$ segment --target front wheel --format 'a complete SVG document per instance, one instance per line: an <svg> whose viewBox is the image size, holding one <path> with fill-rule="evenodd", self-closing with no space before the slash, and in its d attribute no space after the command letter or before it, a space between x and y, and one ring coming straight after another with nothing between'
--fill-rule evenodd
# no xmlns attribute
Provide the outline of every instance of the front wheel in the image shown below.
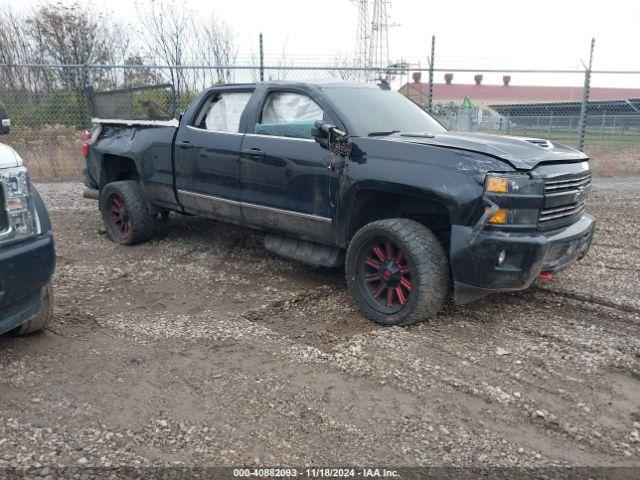
<svg viewBox="0 0 640 480"><path fill-rule="evenodd" d="M412 324L435 315L443 306L449 293L450 277L448 258L444 249L434 234L422 224L408 219L386 219L373 222L363 227L355 234L348 248L346 259L346 271L348 287L365 316L377 323L387 326L402 326Z"/></svg>
<svg viewBox="0 0 640 480"><path fill-rule="evenodd" d="M27 322L18 327L15 331L15 334L20 335L25 335L42 330L47 326L53 315L54 301L53 290L50 283L43 287L40 293L40 308L36 315Z"/></svg>
<svg viewBox="0 0 640 480"><path fill-rule="evenodd" d="M104 224L109 237L118 244L130 245L146 241L153 236L154 218L150 212L139 183L135 181L128 180L109 183L101 190L100 206Z"/></svg>

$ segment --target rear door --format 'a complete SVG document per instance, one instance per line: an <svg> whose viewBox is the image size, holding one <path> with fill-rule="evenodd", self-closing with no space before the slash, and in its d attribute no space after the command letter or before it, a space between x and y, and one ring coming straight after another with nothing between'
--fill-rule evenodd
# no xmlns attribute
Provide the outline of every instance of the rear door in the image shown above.
<svg viewBox="0 0 640 480"><path fill-rule="evenodd" d="M175 145L175 167L176 187L179 200L186 211L226 220L241 221L240 202L240 171L239 156L244 134L240 132L241 117L253 91L250 87L217 91L204 98L189 124L181 125L176 136Z"/></svg>
<svg viewBox="0 0 640 480"><path fill-rule="evenodd" d="M242 208L244 221L251 225L290 232L314 238L323 238L330 232L338 184L338 174L329 169L329 153L313 140L310 133L315 120L329 119L321 107L304 91L271 86L255 112L255 117L247 121L249 130L243 142L241 162Z"/></svg>

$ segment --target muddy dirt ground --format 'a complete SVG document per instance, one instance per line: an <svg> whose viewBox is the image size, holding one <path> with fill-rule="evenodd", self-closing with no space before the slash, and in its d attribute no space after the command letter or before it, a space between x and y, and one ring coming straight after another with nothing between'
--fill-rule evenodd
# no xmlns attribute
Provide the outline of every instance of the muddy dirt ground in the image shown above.
<svg viewBox="0 0 640 480"><path fill-rule="evenodd" d="M640 465L640 178L598 179L589 206L600 222L590 256L551 282L521 293L496 295L465 307L450 306L432 321L407 328L380 328L361 317L346 291L343 272L310 267L276 257L264 251L260 234L208 220L173 216L168 230L149 243L133 247L115 246L104 235L95 202L80 199L81 184L43 184L39 186L52 214L58 250L55 317L47 331L26 337L0 336L0 467L27 465L44 470L58 466L181 465L360 465L545 466L554 465L627 466Z"/></svg>

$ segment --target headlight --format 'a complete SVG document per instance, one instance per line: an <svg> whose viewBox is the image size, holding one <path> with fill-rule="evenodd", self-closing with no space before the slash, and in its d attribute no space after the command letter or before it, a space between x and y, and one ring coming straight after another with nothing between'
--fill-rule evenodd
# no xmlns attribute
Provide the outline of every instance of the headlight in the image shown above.
<svg viewBox="0 0 640 480"><path fill-rule="evenodd" d="M0 243L4 243L29 237L35 234L37 229L37 222L29 192L29 183L26 168L22 167L14 168L0 170L0 193L2 202L0 204L4 208L5 225L0 225Z"/></svg>
<svg viewBox="0 0 640 480"><path fill-rule="evenodd" d="M539 217L539 211L537 207L544 194L544 181L540 179L534 179L522 174L507 174L489 173L485 180L485 191L495 203L506 208L501 208L489 218L488 223L495 225L536 225Z"/></svg>
<svg viewBox="0 0 640 480"><path fill-rule="evenodd" d="M489 173L486 178L485 185L485 189L487 193L504 194L539 195L544 195L544 181L541 179L533 179L526 175L512 174L499 174Z"/></svg>

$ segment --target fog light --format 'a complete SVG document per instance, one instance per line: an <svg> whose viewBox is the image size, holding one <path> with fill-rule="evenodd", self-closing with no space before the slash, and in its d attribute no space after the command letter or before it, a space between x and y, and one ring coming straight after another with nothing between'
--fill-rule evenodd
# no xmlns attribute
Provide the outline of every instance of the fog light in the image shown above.
<svg viewBox="0 0 640 480"><path fill-rule="evenodd" d="M506 251L502 250L504 251L501 251L498 257L498 266L502 265L504 262L506 258Z"/></svg>

